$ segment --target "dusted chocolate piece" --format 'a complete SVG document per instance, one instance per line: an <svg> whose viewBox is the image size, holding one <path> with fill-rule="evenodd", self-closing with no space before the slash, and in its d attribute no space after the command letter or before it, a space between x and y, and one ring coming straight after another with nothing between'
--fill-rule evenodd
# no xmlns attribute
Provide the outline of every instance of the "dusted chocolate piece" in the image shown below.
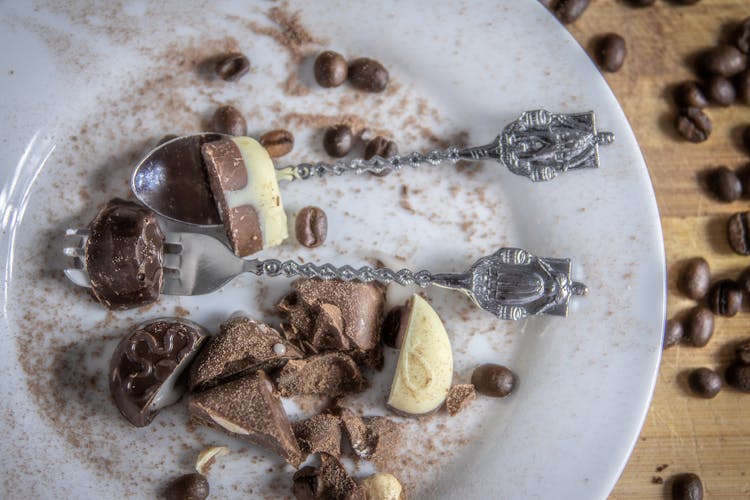
<svg viewBox="0 0 750 500"><path fill-rule="evenodd" d="M310 466L304 467L294 474L292 491L294 496L299 500L366 500L364 491L348 474L341 463L335 457L322 453L321 458L321 465L318 469Z"/></svg>
<svg viewBox="0 0 750 500"><path fill-rule="evenodd" d="M184 391L178 390L176 386L181 374L188 366L197 353L207 335L202 327L188 320L164 318L139 325L117 345L110 361L109 376L110 392L120 412L134 425L140 427L147 426L160 409L178 401Z"/></svg>
<svg viewBox="0 0 750 500"><path fill-rule="evenodd" d="M278 306L279 310L287 316L289 322L283 327L286 338L299 343L306 351L316 353L333 350L349 353L359 362L378 368L382 365L382 348L380 342L380 330L383 318L384 300L384 288L376 284L345 282L338 280L301 279L292 284L293 291L281 300Z"/></svg>
<svg viewBox="0 0 750 500"><path fill-rule="evenodd" d="M275 376L276 386L283 397L312 394L330 397L337 397L345 394L360 392L365 389L366 383L359 368L351 357L342 353L332 352L312 356L308 358L297 360L291 360L284 365Z"/></svg>
<svg viewBox="0 0 750 500"><path fill-rule="evenodd" d="M92 293L97 300L109 309L124 309L142 306L156 301L159 295L162 283L163 273L162 265L164 236L153 212L135 203L116 198L107 203L88 226L90 231L85 248L85 266L90 279Z"/></svg>
<svg viewBox="0 0 750 500"><path fill-rule="evenodd" d="M297 439L298 444L304 456L315 453L323 452L338 458L341 454L341 419L337 416L327 413L321 413L313 416L305 420L293 423L292 428Z"/></svg>
<svg viewBox="0 0 750 500"><path fill-rule="evenodd" d="M450 416L454 416L461 411L472 401L476 399L476 390L473 384L458 384L451 387L446 398L445 406Z"/></svg>
<svg viewBox="0 0 750 500"><path fill-rule="evenodd" d="M390 456L398 447L401 431L400 425L392 420L385 417L360 417L347 408L340 408L337 410L352 449L358 457L365 459L375 459Z"/></svg>
<svg viewBox="0 0 750 500"><path fill-rule="evenodd" d="M227 380L260 370L269 371L291 358L301 358L303 354L299 349L281 337L277 331L269 326L246 317L236 317L228 320L221 325L219 334L209 339L206 346L197 357L190 369L189 386L191 390L201 390Z"/></svg>
<svg viewBox="0 0 750 500"><path fill-rule="evenodd" d="M283 207L273 164L266 150L260 143L248 137L231 137L204 144L201 151L207 170L210 187L217 205L218 211L234 253L241 257L246 256L266 248L278 245L288 237L287 220Z"/></svg>
<svg viewBox="0 0 750 500"><path fill-rule="evenodd" d="M236 380L219 385L191 397L188 407L188 411L191 421L217 429L277 453L293 466L298 467L301 461L300 451L280 399L273 389L272 383L264 372L258 371Z"/></svg>

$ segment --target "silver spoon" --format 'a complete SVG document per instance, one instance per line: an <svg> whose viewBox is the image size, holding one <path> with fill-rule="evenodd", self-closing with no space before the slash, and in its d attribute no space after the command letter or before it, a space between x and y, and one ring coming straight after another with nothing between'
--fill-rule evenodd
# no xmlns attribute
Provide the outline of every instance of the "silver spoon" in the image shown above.
<svg viewBox="0 0 750 500"><path fill-rule="evenodd" d="M460 161L476 161L494 159L516 174L524 176L536 182L551 180L559 173L574 169L599 167L598 146L613 143L614 135L609 132L597 132L593 112L574 114L554 114L544 110L526 111L516 120L507 125L491 143L481 146L464 148L452 147L423 154L416 152L384 158L377 156L369 160L360 159L344 160L332 164L321 162L275 168L277 180L301 180L324 175L340 175L345 172L360 174L367 172L378 174L407 167L417 167L424 164L456 163ZM227 136L214 133L199 133L175 138L156 147L136 166L131 179L131 188L138 199L161 216L179 222L207 227L222 224L208 184L201 154L201 145Z"/></svg>

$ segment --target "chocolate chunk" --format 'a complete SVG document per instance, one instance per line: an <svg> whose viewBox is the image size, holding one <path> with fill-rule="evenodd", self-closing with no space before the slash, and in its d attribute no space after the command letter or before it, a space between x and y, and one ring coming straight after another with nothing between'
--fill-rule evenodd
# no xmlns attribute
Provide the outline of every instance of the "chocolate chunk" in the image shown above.
<svg viewBox="0 0 750 500"><path fill-rule="evenodd" d="M725 166L721 166L710 172L707 179L709 188L714 196L721 201L726 202L731 202L739 199L743 191L742 181L735 171Z"/></svg>
<svg viewBox="0 0 750 500"><path fill-rule="evenodd" d="M686 263L681 272L679 278L679 289L688 297L695 300L701 300L706 294L710 286L710 269L706 260L701 257L697 257L690 260Z"/></svg>
<svg viewBox="0 0 750 500"><path fill-rule="evenodd" d="M727 279L719 281L713 285L708 294L708 304L714 314L730 317L736 315L740 310L742 303L742 291L738 284L733 280Z"/></svg>
<svg viewBox="0 0 750 500"><path fill-rule="evenodd" d="M701 480L696 474L690 473L684 473L675 477L672 484L672 500L703 500L703 488Z"/></svg>
<svg viewBox="0 0 750 500"><path fill-rule="evenodd" d="M725 373L725 378L728 385L742 392L750 393L750 365L744 363L739 361L734 361L727 369Z"/></svg>
<svg viewBox="0 0 750 500"><path fill-rule="evenodd" d="M235 317L221 324L219 334L209 339L207 345L201 351L192 364L190 369L189 386L191 390L201 390L233 378L237 378L259 370L268 371L293 358L300 358L304 355L299 349L285 339L275 330L269 326L246 317Z"/></svg>
<svg viewBox="0 0 750 500"><path fill-rule="evenodd" d="M668 319L665 324L665 329L663 343L663 348L665 349L673 346L681 342L684 336L684 329L682 323L675 319Z"/></svg>
<svg viewBox="0 0 750 500"><path fill-rule="evenodd" d="M88 226L90 231L85 248L85 266L89 276L93 295L101 304L110 309L125 309L142 306L158 300L163 278L163 247L164 237L154 213L135 203L116 198L107 203Z"/></svg>
<svg viewBox="0 0 750 500"><path fill-rule="evenodd" d="M348 74L348 66L346 60L341 54L330 50L325 51L318 55L314 63L314 76L317 83L321 86L327 88L336 87L341 85L346 81Z"/></svg>
<svg viewBox="0 0 750 500"><path fill-rule="evenodd" d="M703 108L709 105L708 99L699 85L695 81L681 83L675 90L674 97L677 105L681 108Z"/></svg>
<svg viewBox="0 0 750 500"><path fill-rule="evenodd" d="M312 206L307 206L300 210L295 220L295 235L299 243L308 248L314 248L322 245L325 241L327 234L327 217L325 212L320 208Z"/></svg>
<svg viewBox="0 0 750 500"><path fill-rule="evenodd" d="M299 395L315 394L334 398L345 394L360 392L366 388L366 382L353 359L347 355L339 352L332 352L315 355L301 360L291 360L279 370L275 377L275 383L281 395L285 397Z"/></svg>
<svg viewBox="0 0 750 500"><path fill-rule="evenodd" d="M328 128L323 137L323 146L326 152L331 156L335 158L341 158L347 155L351 150L353 143L353 134L351 129L348 125L340 124Z"/></svg>
<svg viewBox="0 0 750 500"><path fill-rule="evenodd" d="M446 398L445 405L450 416L454 416L462 410L472 401L476 398L476 390L473 384L459 384L451 387Z"/></svg>
<svg viewBox="0 0 750 500"><path fill-rule="evenodd" d="M170 482L164 493L166 500L205 500L209 495L210 489L206 477L198 473L192 473L183 475Z"/></svg>
<svg viewBox="0 0 750 500"><path fill-rule="evenodd" d="M262 146L266 148L270 157L275 158L281 157L291 152L294 146L294 136L290 131L283 129L276 129L265 133L260 137L259 141Z"/></svg>
<svg viewBox="0 0 750 500"><path fill-rule="evenodd" d="M222 57L216 64L215 71L220 78L226 81L235 81L248 72L250 67L250 63L247 57L241 53L236 52L234 53L230 53Z"/></svg>
<svg viewBox="0 0 750 500"><path fill-rule="evenodd" d="M366 500L363 489L350 477L340 462L335 457L322 453L321 458L321 465L318 469L310 466L304 467L294 474L292 492L296 499L301 500Z"/></svg>
<svg viewBox="0 0 750 500"><path fill-rule="evenodd" d="M394 450L398 449L402 431L401 426L391 419L384 417L360 417L348 408L339 408L334 411L340 416L343 427L352 449L359 458L375 460L390 457Z"/></svg>
<svg viewBox="0 0 750 500"><path fill-rule="evenodd" d="M313 416L305 420L293 423L292 428L303 456L320 452L328 454L338 458L341 454L341 420L338 416L328 413L321 413Z"/></svg>
<svg viewBox="0 0 750 500"><path fill-rule="evenodd" d="M235 136L247 136L247 123L241 112L233 106L229 105L225 105L216 109L212 118L211 125L211 129L213 132Z"/></svg>
<svg viewBox="0 0 750 500"><path fill-rule="evenodd" d="M280 399L273 389L273 384L262 370L233 381L222 384L192 396L189 402L188 409L191 421L198 424L209 426L277 453L293 466L298 467L302 459L300 451Z"/></svg>
<svg viewBox="0 0 750 500"><path fill-rule="evenodd" d="M383 318L384 298L384 290L382 286L371 283L346 282L338 280L300 279L292 284L293 291L281 300L277 307L287 318L289 323L284 326L284 332L287 338L302 345L307 352L316 353L332 350L341 351L351 354L357 362L373 367L382 366L382 347L380 343L380 330Z"/></svg>
<svg viewBox="0 0 750 500"><path fill-rule="evenodd" d="M710 118L698 108L690 108L682 109L677 115L676 126L678 132L682 137L691 142L698 143L707 140L712 131L712 124Z"/></svg>
<svg viewBox="0 0 750 500"><path fill-rule="evenodd" d="M597 46L596 54L596 58L599 65L604 71L615 72L619 71L623 64L627 54L627 50L625 40L619 35L615 33L609 33L601 38Z"/></svg>
<svg viewBox="0 0 750 500"><path fill-rule="evenodd" d="M349 63L348 70L348 77L352 86L360 90L377 93L384 91L387 86L389 79L389 74L386 68L378 61L368 58L357 58Z"/></svg>
<svg viewBox="0 0 750 500"><path fill-rule="evenodd" d="M693 370L688 377L688 385L695 394L701 397L708 399L714 398L721 390L723 385L721 378L714 370L704 367Z"/></svg>
<svg viewBox="0 0 750 500"><path fill-rule="evenodd" d="M734 86L730 80L726 77L718 75L713 75L705 82L705 93L709 100L715 104L726 107L734 103L738 97Z"/></svg>
<svg viewBox="0 0 750 500"><path fill-rule="evenodd" d="M381 330L381 337L384 345L396 349L400 349L403 341L403 336L405 332L405 325L408 320L409 310L406 306L396 306L389 311L384 320Z"/></svg>
<svg viewBox="0 0 750 500"><path fill-rule="evenodd" d="M475 387L477 392L484 395L494 397L506 397L514 390L517 383L517 379L515 374L511 370L504 366L490 363L481 365L474 369L471 378L471 382Z"/></svg>
<svg viewBox="0 0 750 500"><path fill-rule="evenodd" d="M684 323L685 333L685 337L696 347L703 347L709 342L714 332L714 318L712 312L704 306L697 306L689 311Z"/></svg>
<svg viewBox="0 0 750 500"><path fill-rule="evenodd" d="M111 394L120 412L134 425L138 427L148 426L160 409L178 401L184 391L177 387L181 373L185 370L197 353L207 335L202 327L190 321L181 319L162 319L139 325L118 344L111 358L109 370L109 385Z"/></svg>
<svg viewBox="0 0 750 500"><path fill-rule="evenodd" d="M739 49L734 46L726 44L721 44L707 51L702 57L699 63L699 68L703 73L713 75L720 75L726 77L731 77L743 71L746 66L746 58Z"/></svg>

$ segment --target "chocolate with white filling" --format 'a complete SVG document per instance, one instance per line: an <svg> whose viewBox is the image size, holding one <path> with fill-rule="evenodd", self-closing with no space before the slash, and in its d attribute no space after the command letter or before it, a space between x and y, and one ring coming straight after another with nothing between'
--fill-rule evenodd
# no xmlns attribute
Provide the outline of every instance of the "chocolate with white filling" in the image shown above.
<svg viewBox="0 0 750 500"><path fill-rule="evenodd" d="M92 293L97 300L109 309L124 309L142 306L156 301L161 289L163 274L163 247L164 237L154 213L141 205L116 198L107 203L89 225L89 234L85 249L85 266L90 279Z"/></svg>
<svg viewBox="0 0 750 500"><path fill-rule="evenodd" d="M179 377L198 351L207 335L203 328L188 320L165 318L139 325L117 345L110 362L109 383L111 394L120 412L135 426L142 427L149 424L161 408L177 402L185 388L178 388Z"/></svg>

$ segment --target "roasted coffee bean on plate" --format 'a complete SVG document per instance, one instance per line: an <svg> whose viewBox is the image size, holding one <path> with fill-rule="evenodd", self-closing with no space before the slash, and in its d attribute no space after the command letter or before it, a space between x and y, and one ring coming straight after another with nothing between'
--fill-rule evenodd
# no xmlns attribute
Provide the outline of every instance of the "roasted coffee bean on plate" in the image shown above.
<svg viewBox="0 0 750 500"><path fill-rule="evenodd" d="M395 142L384 137L380 136L377 136L368 142L365 148L364 159L368 160L376 156L387 158L398 154L398 148Z"/></svg>
<svg viewBox="0 0 750 500"><path fill-rule="evenodd" d="M285 155L292 151L294 144L294 136L290 131L283 129L276 129L265 133L260 137L259 142L268 152L270 157L277 158Z"/></svg>
<svg viewBox="0 0 750 500"><path fill-rule="evenodd" d="M736 315L739 311L742 305L743 294L741 288L734 280L728 279L724 279L715 283L711 288L708 295L708 304L714 314L730 317Z"/></svg>
<svg viewBox="0 0 750 500"><path fill-rule="evenodd" d="M340 54L336 52L328 50L319 54L314 63L314 76L317 83L321 86L327 88L338 87L346 81L348 74L348 65L346 59Z"/></svg>
<svg viewBox="0 0 750 500"><path fill-rule="evenodd" d="M738 362L748 365L750 365L750 340L746 340L740 344L736 350L736 358Z"/></svg>
<svg viewBox="0 0 750 500"><path fill-rule="evenodd" d="M494 397L506 397L513 391L517 382L516 376L511 370L504 366L490 363L481 365L474 369L471 378L471 382L475 387L477 392L484 395Z"/></svg>
<svg viewBox="0 0 750 500"><path fill-rule="evenodd" d="M703 108L709 105L708 99L697 82L689 81L681 84L676 87L674 95L675 100L678 106L682 108Z"/></svg>
<svg viewBox="0 0 750 500"><path fill-rule="evenodd" d="M735 44L738 49L742 52L746 54L750 54L750 17L741 22L737 29L735 36Z"/></svg>
<svg viewBox="0 0 750 500"><path fill-rule="evenodd" d="M684 322L684 333L686 338L696 347L702 347L706 345L712 337L714 330L714 317L711 311L704 306L696 306L688 312Z"/></svg>
<svg viewBox="0 0 750 500"><path fill-rule="evenodd" d="M244 54L236 52L222 57L216 64L215 69L216 72L219 77L226 81L235 81L248 72L250 67L250 62Z"/></svg>
<svg viewBox="0 0 750 500"><path fill-rule="evenodd" d="M353 143L353 134L351 129L348 125L340 124L331 127L326 130L323 139L323 145L326 152L332 157L339 158L346 156L351 150Z"/></svg>
<svg viewBox="0 0 750 500"><path fill-rule="evenodd" d="M750 105L750 69L744 71L738 75L735 79L735 83L737 98L737 100L747 105Z"/></svg>
<svg viewBox="0 0 750 500"><path fill-rule="evenodd" d="M672 486L672 500L703 500L703 485L698 475L691 473L685 473L677 476L673 479Z"/></svg>
<svg viewBox="0 0 750 500"><path fill-rule="evenodd" d="M676 127L681 136L691 142L699 143L707 140L711 133L712 129L712 124L710 118L698 108L691 107L680 110L677 116Z"/></svg>
<svg viewBox="0 0 750 500"><path fill-rule="evenodd" d="M725 378L728 385L742 392L750 393L750 365L744 363L739 361L734 361L727 369L725 373Z"/></svg>
<svg viewBox="0 0 750 500"><path fill-rule="evenodd" d="M720 391L723 385L721 377L713 370L705 367L694 369L688 376L688 384L691 390L698 396L709 399L715 397Z"/></svg>
<svg viewBox="0 0 750 500"><path fill-rule="evenodd" d="M737 97L734 85L728 78L718 75L713 75L706 81L705 88L705 94L712 103L722 106L728 106L734 103Z"/></svg>
<svg viewBox="0 0 750 500"><path fill-rule="evenodd" d="M598 64L603 70L611 72L617 72L623 65L627 52L625 40L619 35L615 33L609 33L601 38L598 43L595 56Z"/></svg>
<svg viewBox="0 0 750 500"><path fill-rule="evenodd" d="M377 93L384 91L387 86L389 79L389 74L386 68L378 61L368 58L357 58L349 63L348 70L348 77L352 86L360 90Z"/></svg>
<svg viewBox="0 0 750 500"><path fill-rule="evenodd" d="M737 283L743 291L750 296L750 266L741 273L737 280Z"/></svg>
<svg viewBox="0 0 750 500"><path fill-rule="evenodd" d="M209 495L209 484L205 476L198 473L192 473L181 476L170 482L163 494L167 500L205 500Z"/></svg>
<svg viewBox="0 0 750 500"><path fill-rule="evenodd" d="M740 73L746 68L746 57L738 48L732 45L722 44L711 49L702 56L699 64L700 70L706 74L713 75L720 75L726 77L731 77Z"/></svg>
<svg viewBox="0 0 750 500"><path fill-rule="evenodd" d="M682 323L675 319L668 319L665 324L665 329L663 343L663 348L669 348L681 342L684 336L684 329Z"/></svg>
<svg viewBox="0 0 750 500"><path fill-rule="evenodd" d="M297 239L300 244L306 247L311 248L317 247L323 244L327 235L327 218L326 214L322 209L312 206L308 206L301 209L295 220L295 234Z"/></svg>
<svg viewBox="0 0 750 500"><path fill-rule="evenodd" d="M731 216L727 225L727 236L730 245L735 252L742 255L750 255L750 212L738 212Z"/></svg>
<svg viewBox="0 0 750 500"><path fill-rule="evenodd" d="M558 0L557 2L553 2L551 7L557 18L564 24L572 23L579 18L590 4L590 0Z"/></svg>
<svg viewBox="0 0 750 500"><path fill-rule="evenodd" d="M708 262L702 257L696 257L686 262L679 276L679 289L688 297L695 300L701 300L706 294L710 286L710 270Z"/></svg>
<svg viewBox="0 0 750 500"><path fill-rule="evenodd" d="M225 105L218 108L214 113L212 120L211 131L234 136L247 136L247 123L241 112L233 106L229 105Z"/></svg>
<svg viewBox="0 0 750 500"><path fill-rule="evenodd" d="M731 202L740 198L743 192L743 186L741 180L735 171L725 166L720 166L709 173L707 180L708 186L715 197L724 202Z"/></svg>

